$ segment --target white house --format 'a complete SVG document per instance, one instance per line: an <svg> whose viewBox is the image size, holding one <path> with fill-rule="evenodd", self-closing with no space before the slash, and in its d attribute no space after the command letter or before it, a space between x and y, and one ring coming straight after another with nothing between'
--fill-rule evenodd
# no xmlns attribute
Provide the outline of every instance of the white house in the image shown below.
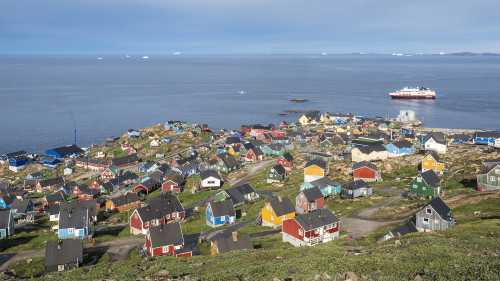
<svg viewBox="0 0 500 281"><path fill-rule="evenodd" d="M200 174L200 188L204 190L209 190L220 189L222 184L221 185L222 179L219 173L215 171L211 170L206 170Z"/></svg>
<svg viewBox="0 0 500 281"><path fill-rule="evenodd" d="M434 151L438 153L446 153L447 149L446 141L441 141L436 139L432 136L425 142L424 147L425 151Z"/></svg>

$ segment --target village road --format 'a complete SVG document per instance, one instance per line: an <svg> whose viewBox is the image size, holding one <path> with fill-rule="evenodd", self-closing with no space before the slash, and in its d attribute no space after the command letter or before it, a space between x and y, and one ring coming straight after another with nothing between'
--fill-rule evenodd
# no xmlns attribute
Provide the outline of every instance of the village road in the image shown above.
<svg viewBox="0 0 500 281"><path fill-rule="evenodd" d="M252 165L247 166L247 174L245 177L231 181L229 182L230 186L236 186L244 184L253 176L274 163L276 163L276 159L268 159L270 160L261 161L256 163Z"/></svg>

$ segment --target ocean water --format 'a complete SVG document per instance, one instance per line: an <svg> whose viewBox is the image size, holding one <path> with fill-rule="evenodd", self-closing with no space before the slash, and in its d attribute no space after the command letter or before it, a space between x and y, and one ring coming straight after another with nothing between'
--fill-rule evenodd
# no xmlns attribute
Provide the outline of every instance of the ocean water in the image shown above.
<svg viewBox="0 0 500 281"><path fill-rule="evenodd" d="M185 120L191 123L208 123L212 129L238 129L242 124L291 122L299 120L300 114L277 115L282 112L293 109L351 113L368 117L381 116L396 117L401 109L412 109L427 127L466 128L500 130L500 57L372 56L339 55L317 56L298 55L294 56L238 56L150 55L148 60L138 55L127 58L123 55L108 55L99 60L93 55L56 55L50 56L0 56L0 154L23 149L30 153L40 153L47 149L74 143L74 129L77 129L77 145L88 146L92 143L101 143L109 136L121 136L130 128L136 129L172 120ZM436 90L437 100L415 101L391 100L387 92L400 89L405 86L423 86ZM310 101L305 103L290 102L294 98L304 98Z"/></svg>

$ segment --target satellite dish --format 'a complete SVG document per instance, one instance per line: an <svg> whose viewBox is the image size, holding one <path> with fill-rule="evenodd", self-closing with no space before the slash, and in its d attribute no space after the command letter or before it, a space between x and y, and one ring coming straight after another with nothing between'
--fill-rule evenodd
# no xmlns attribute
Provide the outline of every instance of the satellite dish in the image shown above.
<svg viewBox="0 0 500 281"><path fill-rule="evenodd" d="M347 129L350 129L350 126L348 124Z"/></svg>
<svg viewBox="0 0 500 281"><path fill-rule="evenodd" d="M350 135L350 132L347 132L347 135Z"/></svg>

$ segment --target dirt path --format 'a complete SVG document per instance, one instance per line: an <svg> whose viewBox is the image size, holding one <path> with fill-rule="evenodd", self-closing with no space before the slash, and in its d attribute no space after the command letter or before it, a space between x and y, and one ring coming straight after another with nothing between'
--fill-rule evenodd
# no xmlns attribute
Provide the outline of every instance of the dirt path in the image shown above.
<svg viewBox="0 0 500 281"><path fill-rule="evenodd" d="M235 180L229 182L231 186L235 186L240 185L245 183L253 176L269 166L276 162L276 159L270 159L265 161L257 162L257 163L250 166L246 169L248 173L245 177Z"/></svg>

